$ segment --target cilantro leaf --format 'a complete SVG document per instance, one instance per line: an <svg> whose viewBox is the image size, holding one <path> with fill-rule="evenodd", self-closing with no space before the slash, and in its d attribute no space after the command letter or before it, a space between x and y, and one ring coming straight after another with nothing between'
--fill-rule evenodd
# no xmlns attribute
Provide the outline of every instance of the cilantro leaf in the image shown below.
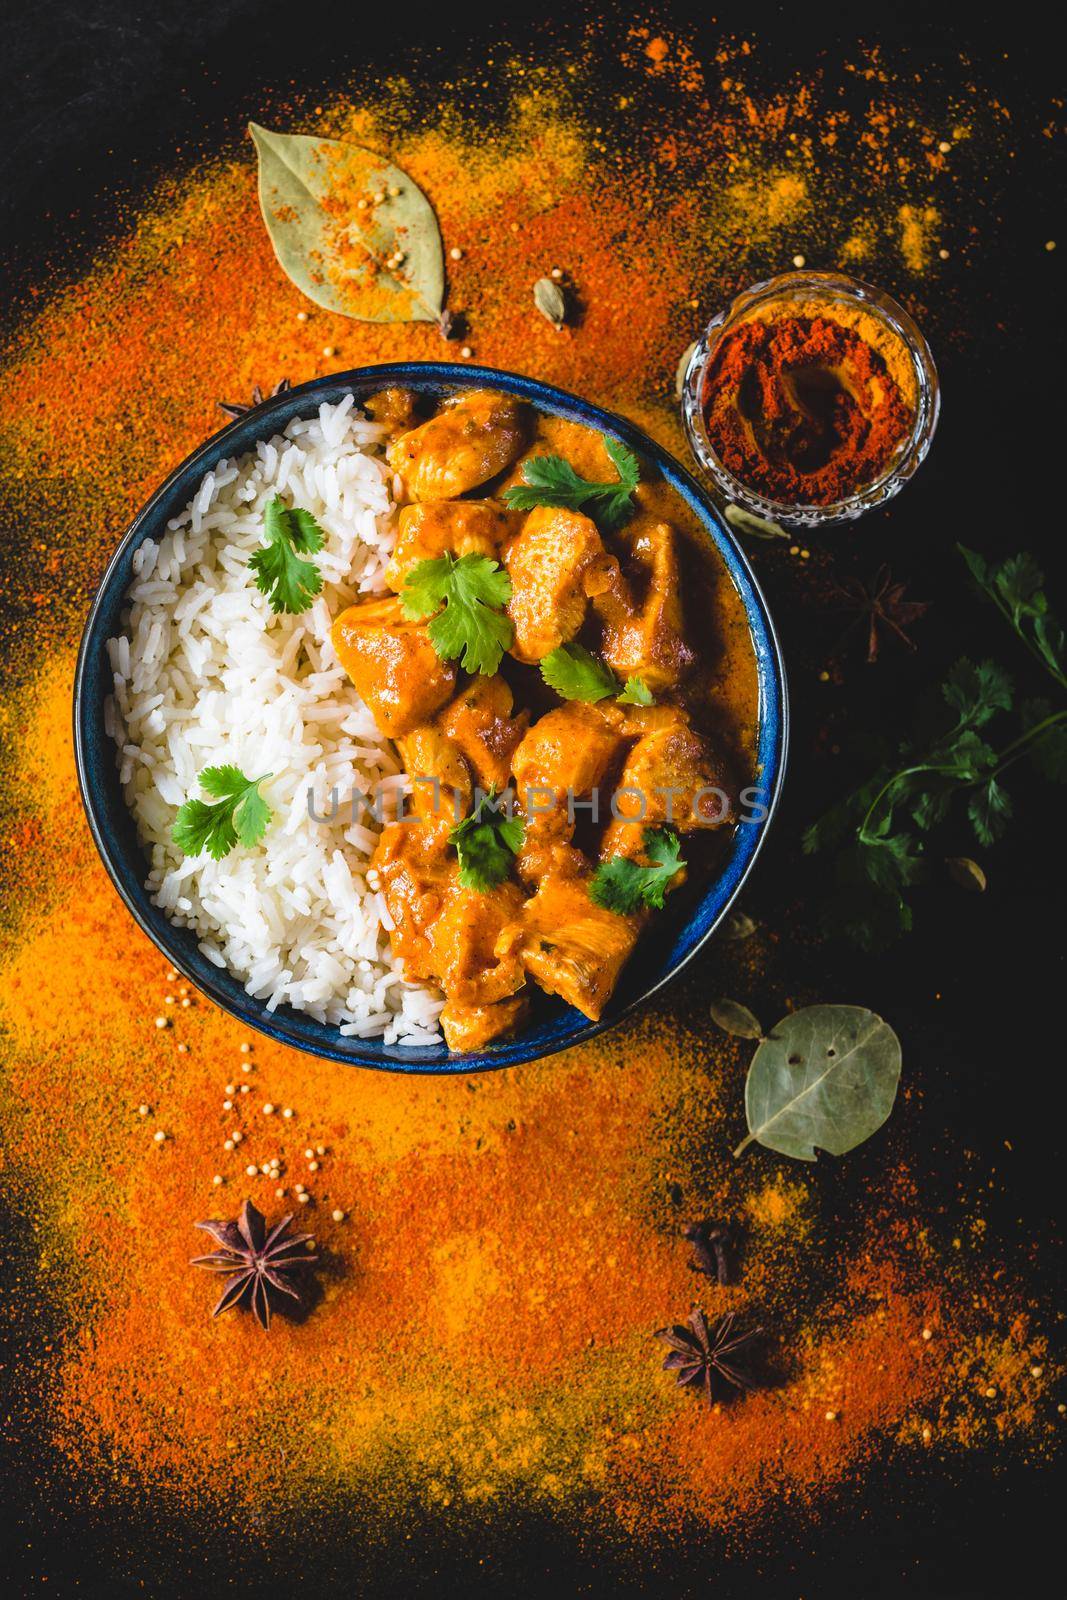
<svg viewBox="0 0 1067 1600"><path fill-rule="evenodd" d="M1021 552L998 563L958 545L975 582L1011 625L1022 642L1063 688L1067 688L1067 638L1062 627L1051 615L1041 568L1029 553Z"/></svg>
<svg viewBox="0 0 1067 1600"><path fill-rule="evenodd" d="M620 477L614 483L598 483L582 478L566 460L557 456L538 456L527 460L523 467L524 483L508 489L504 495L505 502L513 509L530 510L538 506L556 506L589 513L604 529L611 531L620 527L632 511L632 497L640 478L640 465L637 456L619 441L603 436L604 446Z"/></svg>
<svg viewBox="0 0 1067 1600"><path fill-rule="evenodd" d="M302 508L287 508L278 494L266 504L264 529L268 545L252 554L249 564L254 573L257 588L266 595L274 612L295 614L306 611L322 588L322 577L314 562L301 557L323 549L325 535L313 515Z"/></svg>
<svg viewBox="0 0 1067 1600"><path fill-rule="evenodd" d="M995 777L991 777L971 798L967 807L967 813L979 844L988 847L993 845L1003 834L1011 817L1013 808L1010 796L1001 786Z"/></svg>
<svg viewBox="0 0 1067 1600"><path fill-rule="evenodd" d="M625 915L635 913L644 907L663 908L666 889L684 867L678 835L673 829L646 830L644 838L645 852L653 865L643 866L619 854L599 866L589 886L590 897L604 908Z"/></svg>
<svg viewBox="0 0 1067 1600"><path fill-rule="evenodd" d="M623 687L610 666L580 644L572 642L562 645L543 658L539 664L543 680L565 700L595 703L613 694L619 704L649 706L653 704L652 693L640 677L630 676Z"/></svg>
<svg viewBox="0 0 1067 1600"><path fill-rule="evenodd" d="M1012 698L1012 683L1008 675L992 661L986 661L976 665L963 657L950 670L942 691L945 699L958 715L958 727L976 727L984 726L998 710L1010 708Z"/></svg>
<svg viewBox="0 0 1067 1600"><path fill-rule="evenodd" d="M271 808L259 793L259 787L271 774L249 780L236 766L225 765L204 769L199 778L200 786L217 800L217 804L208 804L198 798L189 799L179 808L172 832L173 841L186 856L197 856L206 851L215 860L222 859L238 843L250 847L263 836L271 817Z"/></svg>
<svg viewBox="0 0 1067 1600"><path fill-rule="evenodd" d="M560 646L540 661L540 670L545 683L566 700L594 703L619 692L619 682L611 668L579 643L569 643Z"/></svg>
<svg viewBox="0 0 1067 1600"><path fill-rule="evenodd" d="M502 656L513 640L513 625L502 609L512 596L511 579L495 560L473 553L458 558L448 553L439 558L420 561L407 576L400 598L406 617L419 620L432 615L427 632L441 659L460 658L465 670L489 676L496 672Z"/></svg>
<svg viewBox="0 0 1067 1600"><path fill-rule="evenodd" d="M505 881L509 876L514 857L522 845L525 835L525 824L521 818L507 815L494 788L479 799L471 815L459 823L451 830L449 838L459 857L459 878L461 886L484 892Z"/></svg>
<svg viewBox="0 0 1067 1600"><path fill-rule="evenodd" d="M617 697L618 703L642 706L649 706L653 704L653 695L643 680L638 676L631 676L626 681L623 691Z"/></svg>

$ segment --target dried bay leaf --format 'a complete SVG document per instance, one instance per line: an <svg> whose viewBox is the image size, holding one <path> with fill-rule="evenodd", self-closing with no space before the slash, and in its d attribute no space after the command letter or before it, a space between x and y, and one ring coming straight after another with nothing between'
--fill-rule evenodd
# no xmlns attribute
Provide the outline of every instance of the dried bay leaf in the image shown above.
<svg viewBox="0 0 1067 1600"><path fill-rule="evenodd" d="M984 871L972 858L960 857L947 857L945 863L950 876L957 885L966 890L974 892L984 892L987 886L987 879Z"/></svg>
<svg viewBox="0 0 1067 1600"><path fill-rule="evenodd" d="M726 998L718 998L711 1003L710 1012L713 1020L724 1032L738 1037L752 1039L760 1039L764 1036L762 1026L752 1012L742 1004Z"/></svg>
<svg viewBox="0 0 1067 1600"><path fill-rule="evenodd" d="M741 532L753 537L765 540L786 539L792 536L777 523L759 516L736 503L729 503L724 510L727 521Z"/></svg>
<svg viewBox="0 0 1067 1600"><path fill-rule="evenodd" d="M782 1154L801 1160L816 1160L816 1148L842 1156L872 1135L888 1118L896 1096L901 1066L900 1041L886 1022L864 1007L816 1004L785 1017L760 1044L752 1060L746 1085L746 1113L750 1132L734 1153L738 1155L754 1140Z"/></svg>
<svg viewBox="0 0 1067 1600"><path fill-rule="evenodd" d="M535 283L533 293L535 306L547 320L553 324L558 332L565 322L567 309L565 295L559 285L551 278L543 277Z"/></svg>
<svg viewBox="0 0 1067 1600"><path fill-rule="evenodd" d="M425 195L405 172L368 149L336 140L275 133L253 123L249 126L259 159L259 204L277 258L284 272L309 299L329 310L367 322L441 321L444 290L443 250L436 217Z"/></svg>

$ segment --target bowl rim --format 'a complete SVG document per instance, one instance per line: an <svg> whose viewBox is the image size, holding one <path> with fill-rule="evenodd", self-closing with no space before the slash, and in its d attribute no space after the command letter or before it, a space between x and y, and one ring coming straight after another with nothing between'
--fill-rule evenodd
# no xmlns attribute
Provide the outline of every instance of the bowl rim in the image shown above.
<svg viewBox="0 0 1067 1600"><path fill-rule="evenodd" d="M764 845L779 804L787 764L790 719L787 680L780 642L766 599L740 543L704 489L668 451L639 426L565 390L522 374L464 363L414 361L377 364L324 375L264 399L205 440L173 468L136 513L112 553L90 603L78 651L73 692L74 753L80 794L93 841L112 883L137 925L183 977L235 1019L270 1038L321 1059L377 1070L452 1075L489 1071L546 1058L592 1039L617 1024L662 991L705 946L740 893ZM691 923L730 875L735 879L708 917L705 929L674 965L594 1022L566 1006L562 1015L580 1019L557 1035L527 1048L522 1033L496 1047L468 1053L451 1052L439 1046L385 1046L378 1040L350 1037L286 1005L268 1013L263 1001L248 995L238 977L202 958L207 971L195 971L178 938L172 944L165 931L196 938L189 930L176 928L151 902L141 880L128 873L104 826L108 810L94 793L91 728L102 721L102 703L91 703L88 679L107 636L101 629L126 557L148 534L148 524L169 509L167 503L180 484L202 478L227 452L227 441L235 441L241 454L322 403L335 403L349 391L366 394L390 385L436 390L496 387L524 399L536 409L598 429L639 451L687 502L717 546L731 580L740 593L755 654L759 686L757 769L768 790L765 814L739 864L737 844L683 925ZM211 976L216 970L238 986L238 994L228 992ZM330 1029L325 1040L311 1040L306 1034L308 1026ZM154 911L164 927L154 925Z"/></svg>

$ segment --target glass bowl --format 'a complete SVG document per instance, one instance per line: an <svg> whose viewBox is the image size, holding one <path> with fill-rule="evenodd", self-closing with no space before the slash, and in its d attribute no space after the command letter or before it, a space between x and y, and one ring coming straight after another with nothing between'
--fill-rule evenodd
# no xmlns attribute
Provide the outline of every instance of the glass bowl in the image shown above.
<svg viewBox="0 0 1067 1600"><path fill-rule="evenodd" d="M860 281L840 274L794 271L751 286L711 320L689 358L680 399L685 430L696 459L728 499L756 515L790 527L822 527L855 519L892 498L914 473L927 454L937 425L940 405L939 382L930 349L910 315L888 295ZM845 498L829 504L803 504L774 500L743 483L720 461L707 435L703 403L705 374L723 336L768 305L792 302L810 308L813 302L860 306L896 335L914 371L916 397L914 426L880 477Z"/></svg>

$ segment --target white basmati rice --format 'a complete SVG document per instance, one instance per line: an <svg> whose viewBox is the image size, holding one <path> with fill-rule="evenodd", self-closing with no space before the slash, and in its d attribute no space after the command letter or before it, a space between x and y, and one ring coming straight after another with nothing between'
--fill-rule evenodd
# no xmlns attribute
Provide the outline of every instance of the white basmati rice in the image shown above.
<svg viewBox="0 0 1067 1600"><path fill-rule="evenodd" d="M119 636L107 642L115 689L104 714L117 746L121 781L151 862L146 887L174 924L195 930L202 953L219 968L229 968L270 1011L284 1002L351 1036L414 1044L436 1042L442 999L436 992L408 983L389 950L387 908L366 877L379 826L365 809L353 822L350 795L405 787L400 763L337 661L328 635L332 617L361 595L379 593L395 535L393 484L382 457L381 430L357 411L352 395L308 420L297 419L246 458L219 461L158 544L146 539L134 557L134 576ZM260 845L236 849L220 861L184 858L170 840L177 808L198 790L198 774L207 766L232 762L248 775L274 774L261 788L274 816ZM314 604L300 616L275 616L247 566L250 555L262 544L264 506L276 492L314 514L326 537L315 559L325 582ZM334 788L342 802L333 821L315 819L309 813L309 790L318 818L329 817Z"/></svg>

